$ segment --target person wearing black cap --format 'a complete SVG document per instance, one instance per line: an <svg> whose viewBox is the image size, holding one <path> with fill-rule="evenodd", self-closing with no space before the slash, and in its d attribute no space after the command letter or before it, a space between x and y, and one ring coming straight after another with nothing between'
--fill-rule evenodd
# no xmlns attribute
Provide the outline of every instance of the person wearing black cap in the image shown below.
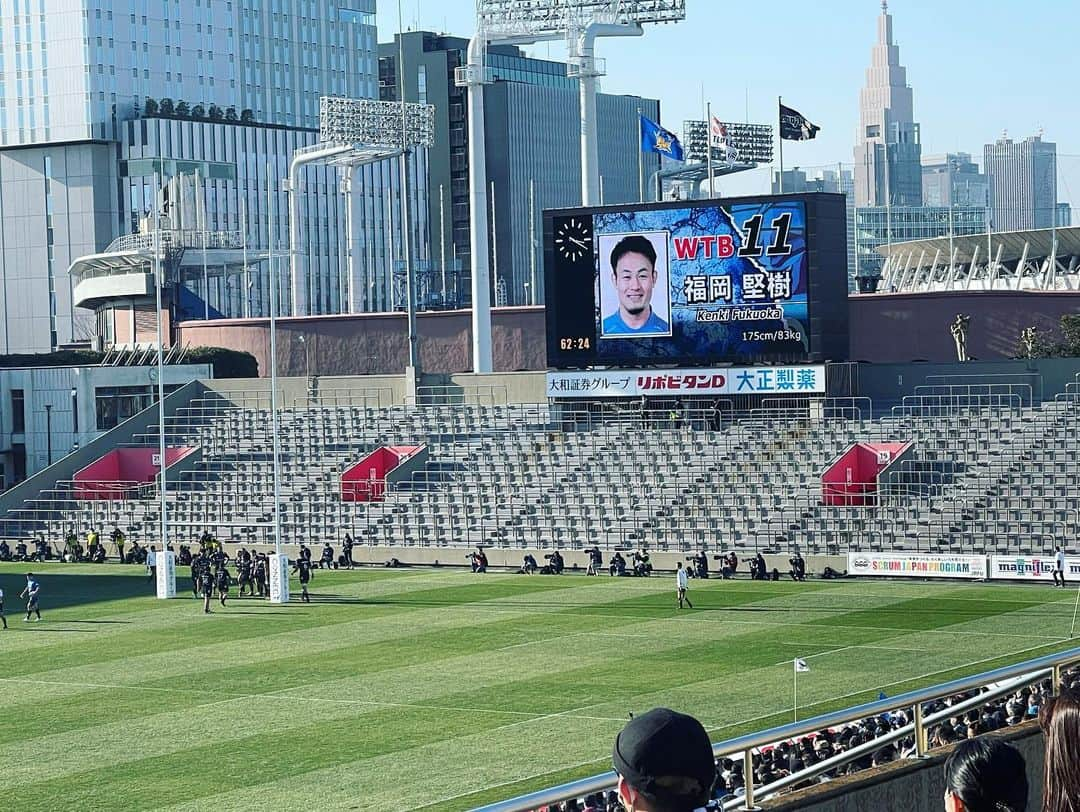
<svg viewBox="0 0 1080 812"><path fill-rule="evenodd" d="M627 812L696 812L705 808L709 801L716 774L711 742L702 724L692 717L666 708L656 708L631 720L617 736L613 749L613 766L619 776L618 795L621 804Z"/></svg>

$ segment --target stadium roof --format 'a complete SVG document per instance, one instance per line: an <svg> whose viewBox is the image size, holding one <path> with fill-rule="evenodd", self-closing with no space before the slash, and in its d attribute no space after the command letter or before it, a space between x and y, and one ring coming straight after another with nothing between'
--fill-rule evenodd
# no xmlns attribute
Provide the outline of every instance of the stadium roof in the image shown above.
<svg viewBox="0 0 1080 812"><path fill-rule="evenodd" d="M1016 231L924 239L879 246L877 250L885 259L879 292L920 292L962 290L991 290L1080 291L1080 226L1062 228Z"/></svg>
<svg viewBox="0 0 1080 812"><path fill-rule="evenodd" d="M1015 262L1023 256L1026 245L1028 258L1048 257L1053 249L1053 242L1056 234L1058 256L1080 256L1080 226L1054 229L1044 229L957 236L951 239L947 236L896 243L878 246L877 251L885 257L904 256L913 251L918 255L923 250L931 257L938 251L947 259L951 245L957 252L957 262L970 263L977 246L980 253L984 253L989 242L996 254L999 245L1002 250L999 262Z"/></svg>

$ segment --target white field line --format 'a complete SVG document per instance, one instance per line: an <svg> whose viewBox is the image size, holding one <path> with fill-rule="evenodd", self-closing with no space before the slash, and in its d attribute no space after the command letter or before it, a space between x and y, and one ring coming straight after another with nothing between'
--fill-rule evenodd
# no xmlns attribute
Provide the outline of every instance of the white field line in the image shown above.
<svg viewBox="0 0 1080 812"><path fill-rule="evenodd" d="M836 653L851 649L866 649L925 654L926 649L919 649L863 644L852 644L812 654L804 655L801 659L807 659L813 657L818 657ZM795 648L813 648L812 644L780 642L776 645Z"/></svg>

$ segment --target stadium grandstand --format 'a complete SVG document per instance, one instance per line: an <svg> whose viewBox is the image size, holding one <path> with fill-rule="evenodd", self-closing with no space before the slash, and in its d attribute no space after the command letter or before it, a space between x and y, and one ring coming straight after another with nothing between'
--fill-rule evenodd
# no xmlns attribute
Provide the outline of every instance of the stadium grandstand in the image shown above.
<svg viewBox="0 0 1080 812"><path fill-rule="evenodd" d="M869 398L761 399L755 407L738 411L731 400L510 403L496 387L467 393L440 404L438 392L420 393L426 405L390 405L388 392L357 386L293 403L280 410L283 539L340 539L347 531L362 545L421 549L455 547L609 549L645 546L657 551L726 550L837 555L860 550L1005 554L1029 552L1077 530L1080 519L1080 376L1065 391L1039 401L1031 383L950 382L918 387L897 405L877 411ZM166 483L169 525L181 541L208 530L222 540L266 544L272 535L272 444L268 389L231 392L224 388L192 397L166 420L165 433L169 448L198 448L197 458ZM156 483L115 480L92 482L83 475L40 486L0 519L0 536L57 540L90 527L122 527L129 539L151 544L159 535L160 503ZM379 478L377 499L343 499L342 477L379 448L424 448L424 460L406 475ZM856 444L908 444L878 481L847 480L839 497L822 480L831 465ZM124 444L147 448L156 445L159 430L154 423ZM116 444L105 435L102 448Z"/></svg>
<svg viewBox="0 0 1080 812"><path fill-rule="evenodd" d="M1080 226L1063 228L989 233L980 235L946 236L882 245L877 250L886 258L878 291L905 293L954 291L1080 291Z"/></svg>

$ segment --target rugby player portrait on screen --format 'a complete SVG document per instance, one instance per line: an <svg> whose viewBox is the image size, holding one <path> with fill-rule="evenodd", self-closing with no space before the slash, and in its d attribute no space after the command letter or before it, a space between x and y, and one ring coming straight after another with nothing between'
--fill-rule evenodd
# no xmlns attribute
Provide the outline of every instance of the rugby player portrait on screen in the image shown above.
<svg viewBox="0 0 1080 812"><path fill-rule="evenodd" d="M609 255L611 285L601 284L601 298L603 318L601 324L601 338L629 338L667 336L671 335L671 326L664 316L669 317L670 308L666 261L658 263L657 251L653 241L643 234L633 234L622 237L616 242ZM652 235L666 244L667 233L657 233Z"/></svg>

